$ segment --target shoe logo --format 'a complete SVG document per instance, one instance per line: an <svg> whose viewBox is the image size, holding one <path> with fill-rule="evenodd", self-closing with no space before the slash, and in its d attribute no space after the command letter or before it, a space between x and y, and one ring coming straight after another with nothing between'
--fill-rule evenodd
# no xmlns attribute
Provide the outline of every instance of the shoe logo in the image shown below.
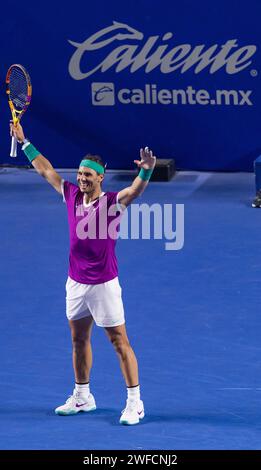
<svg viewBox="0 0 261 470"><path fill-rule="evenodd" d="M142 411L138 412L138 415L141 415L143 413L143 409Z"/></svg>
<svg viewBox="0 0 261 470"><path fill-rule="evenodd" d="M78 408L83 406L87 404L87 403L80 404L76 403L76 407Z"/></svg>

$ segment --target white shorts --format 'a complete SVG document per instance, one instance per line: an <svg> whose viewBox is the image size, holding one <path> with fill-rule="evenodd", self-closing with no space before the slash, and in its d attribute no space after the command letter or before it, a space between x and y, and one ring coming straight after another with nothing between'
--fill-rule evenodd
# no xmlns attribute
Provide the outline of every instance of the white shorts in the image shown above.
<svg viewBox="0 0 261 470"><path fill-rule="evenodd" d="M121 294L121 288L117 277L107 282L93 285L89 284L82 284L75 281L68 277L66 285L66 313L68 320L77 320L88 316L92 316L97 326L106 327L112 327L121 325L125 323L124 311Z"/></svg>

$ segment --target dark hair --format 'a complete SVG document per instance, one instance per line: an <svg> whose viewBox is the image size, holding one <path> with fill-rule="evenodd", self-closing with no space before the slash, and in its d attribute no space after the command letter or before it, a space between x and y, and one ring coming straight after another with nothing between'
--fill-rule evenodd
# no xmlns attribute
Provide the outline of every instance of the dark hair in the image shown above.
<svg viewBox="0 0 261 470"><path fill-rule="evenodd" d="M104 168L104 173L106 168L105 163L104 165L102 158L98 155L88 154L82 159L88 159L98 163L99 164Z"/></svg>

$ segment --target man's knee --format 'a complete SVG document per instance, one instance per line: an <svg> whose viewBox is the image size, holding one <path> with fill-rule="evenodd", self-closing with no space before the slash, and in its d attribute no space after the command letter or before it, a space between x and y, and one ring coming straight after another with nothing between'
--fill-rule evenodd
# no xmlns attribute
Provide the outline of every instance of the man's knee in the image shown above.
<svg viewBox="0 0 261 470"><path fill-rule="evenodd" d="M90 337L75 333L72 333L72 344L74 349L79 350L86 349L86 348L90 342Z"/></svg>
<svg viewBox="0 0 261 470"><path fill-rule="evenodd" d="M114 348L117 353L118 354L123 357L127 355L131 349L131 347L128 340L127 339L120 336L116 336L111 338L111 343L112 343Z"/></svg>

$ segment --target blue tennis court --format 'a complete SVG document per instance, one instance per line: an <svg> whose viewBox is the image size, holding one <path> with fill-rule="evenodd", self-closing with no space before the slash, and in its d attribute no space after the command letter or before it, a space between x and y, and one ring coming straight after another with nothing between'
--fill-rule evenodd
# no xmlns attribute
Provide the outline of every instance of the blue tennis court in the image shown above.
<svg viewBox="0 0 261 470"><path fill-rule="evenodd" d="M0 171L1 264L1 363L0 382L1 404L0 439L2 449L181 449L260 449L261 382L260 377L261 356L260 281L261 276L260 249L260 211L251 208L254 186L253 174L249 173L215 173L181 172L169 183L151 183L139 202L185 205L185 245L180 251L165 251L164 240L119 240L117 246L121 282L129 336L139 361L142 397L145 405L146 416L138 426L123 427L119 423L120 413L125 404L125 386L114 351L102 329L95 327L93 334L94 361L91 379L91 389L96 399L98 410L69 417L56 416L53 411L72 391L74 381L71 357L71 341L65 313L65 288L69 243L66 209L61 197L32 170L4 168ZM133 175L108 173L103 187L108 191L117 191L132 181ZM75 182L75 171L60 171L65 179Z"/></svg>

